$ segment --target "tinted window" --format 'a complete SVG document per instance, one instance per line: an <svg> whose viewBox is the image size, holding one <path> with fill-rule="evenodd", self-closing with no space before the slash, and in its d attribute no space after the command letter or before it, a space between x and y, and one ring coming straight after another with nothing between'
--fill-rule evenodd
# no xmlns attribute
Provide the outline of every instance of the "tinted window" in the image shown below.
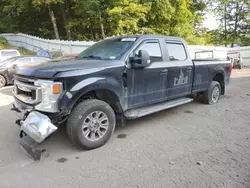
<svg viewBox="0 0 250 188"><path fill-rule="evenodd" d="M34 57L33 60L33 62L42 62L49 61L49 59L37 57Z"/></svg>
<svg viewBox="0 0 250 188"><path fill-rule="evenodd" d="M148 52L149 53L151 62L162 61L163 61L162 56L161 50L159 42L154 41L151 41L147 42L141 45L137 51L137 54L139 50L144 50Z"/></svg>
<svg viewBox="0 0 250 188"><path fill-rule="evenodd" d="M30 63L31 62L31 58L19 58L21 59L18 59L14 62L17 63Z"/></svg>
<svg viewBox="0 0 250 188"><path fill-rule="evenodd" d="M185 49L183 45L183 44L176 43L172 43L168 42L166 43L169 55L170 60L172 61L185 60L187 57Z"/></svg>

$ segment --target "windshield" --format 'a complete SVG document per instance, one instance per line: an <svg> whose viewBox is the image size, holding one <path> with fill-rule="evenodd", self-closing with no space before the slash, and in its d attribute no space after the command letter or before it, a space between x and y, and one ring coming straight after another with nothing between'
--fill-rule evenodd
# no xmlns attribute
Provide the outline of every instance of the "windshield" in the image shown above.
<svg viewBox="0 0 250 188"><path fill-rule="evenodd" d="M106 40L99 42L88 48L84 51L80 53L77 57L77 59L92 59L111 60L120 59L123 54L133 45L136 40L136 38L118 38L120 39Z"/></svg>
<svg viewBox="0 0 250 188"><path fill-rule="evenodd" d="M1 54L3 56L9 57L18 56L19 54L15 51L2 51Z"/></svg>

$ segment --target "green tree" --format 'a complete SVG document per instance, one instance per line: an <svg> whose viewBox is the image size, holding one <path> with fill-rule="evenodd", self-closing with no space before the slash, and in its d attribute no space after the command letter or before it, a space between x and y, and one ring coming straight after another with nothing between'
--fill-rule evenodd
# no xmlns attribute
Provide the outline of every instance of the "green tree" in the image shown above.
<svg viewBox="0 0 250 188"><path fill-rule="evenodd" d="M208 0L11 0L0 0L0 32L20 32L48 38L55 36L59 39L59 32L62 39L85 40L99 40L109 36L121 34L156 34L178 36L183 37L191 44L199 43L204 44L212 40L206 40L206 32L201 24L204 18L204 13Z"/></svg>
<svg viewBox="0 0 250 188"><path fill-rule="evenodd" d="M151 0L153 1L148 1L152 3L151 9L147 17L148 21L147 23L148 27L152 29L155 33L159 34L168 35L171 33L169 25L172 19L175 12L175 9L169 0Z"/></svg>
<svg viewBox="0 0 250 188"><path fill-rule="evenodd" d="M50 16L54 31L55 35L55 38L59 40L60 39L59 35L59 31L58 30L56 18L54 12L51 7L51 4L54 4L63 3L63 0L32 0L32 4L33 2L34 6L38 7L40 6L44 6L48 7L48 11Z"/></svg>
<svg viewBox="0 0 250 188"><path fill-rule="evenodd" d="M137 1L129 0L119 0L119 1L115 3L115 7L109 10L109 14L111 17L111 21L113 22L114 28L114 34L134 34L139 32L141 28L140 26L140 22L146 22L146 16L148 13L150 9L151 4L149 3L145 3L141 4L136 2Z"/></svg>
<svg viewBox="0 0 250 188"><path fill-rule="evenodd" d="M223 42L226 46L230 43L232 48L236 42L238 44L240 45L242 44L245 45L245 41L244 44L243 43L244 37L246 40L250 30L249 15L248 15L250 11L250 1L248 0L219 0L221 1L216 1L217 3L215 9L215 14L218 18L220 21L220 30L223 34Z"/></svg>

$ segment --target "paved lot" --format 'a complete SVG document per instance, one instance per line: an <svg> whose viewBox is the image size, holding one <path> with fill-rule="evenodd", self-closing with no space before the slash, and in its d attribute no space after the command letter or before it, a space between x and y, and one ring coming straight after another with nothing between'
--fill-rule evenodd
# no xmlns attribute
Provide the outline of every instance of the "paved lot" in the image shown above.
<svg viewBox="0 0 250 188"><path fill-rule="evenodd" d="M195 102L148 116L140 119L128 122L127 127L118 127L109 143L101 148L90 151L79 151L70 143L63 129L57 132L39 147L46 149L41 161L35 163L29 159L19 146L19 127L14 124L15 114L10 111L12 99L11 94L11 87L0 90L0 188L77 188L82 187L90 188L101 187L114 188L121 187L136 188L145 187L150 188L159 187L184 188L182 187L199 188L207 187L240 188L250 187L250 69L242 71L236 70L227 91L226 96L222 97L220 103L212 106L202 104Z"/></svg>

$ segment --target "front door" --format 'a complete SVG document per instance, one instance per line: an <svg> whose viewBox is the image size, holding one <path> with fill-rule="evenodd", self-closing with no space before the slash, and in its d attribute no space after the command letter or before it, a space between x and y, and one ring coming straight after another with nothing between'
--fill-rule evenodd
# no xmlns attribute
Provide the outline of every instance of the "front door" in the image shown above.
<svg viewBox="0 0 250 188"><path fill-rule="evenodd" d="M173 41L165 41L165 42L169 57L168 66L168 76L167 81L168 79L167 88L167 96L168 100L185 96L190 95L192 90L193 76L193 64L192 60L188 57L184 46L182 43Z"/></svg>
<svg viewBox="0 0 250 188"><path fill-rule="evenodd" d="M162 49L159 40L144 40L134 52L135 55L139 50L144 50L148 52L150 56L151 64L147 67L143 68L129 69L127 70L128 88L128 108L133 108L147 105L163 101L166 97L165 92L167 81L167 72L166 68L167 64L163 62Z"/></svg>

